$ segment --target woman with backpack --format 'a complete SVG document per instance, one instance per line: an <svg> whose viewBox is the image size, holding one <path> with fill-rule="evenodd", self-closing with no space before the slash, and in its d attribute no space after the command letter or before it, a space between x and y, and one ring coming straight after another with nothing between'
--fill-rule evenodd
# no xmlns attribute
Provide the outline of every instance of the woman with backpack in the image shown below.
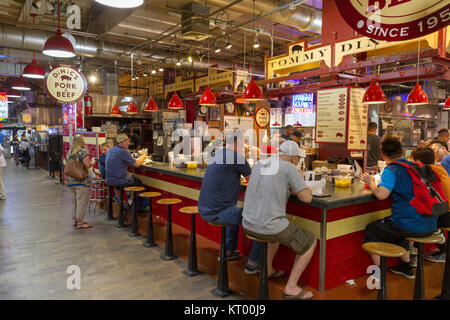
<svg viewBox="0 0 450 320"><path fill-rule="evenodd" d="M87 173L86 177L82 179L78 179L71 177L67 174L68 187L70 188L72 195L72 218L74 221L74 226L80 229L93 227L83 220L89 203L90 189L90 174L93 175L92 170L88 170L92 166L84 139L81 135L75 135L72 141L72 146L66 157L67 162L66 170L69 171L69 160L71 159L77 161L83 165Z"/></svg>

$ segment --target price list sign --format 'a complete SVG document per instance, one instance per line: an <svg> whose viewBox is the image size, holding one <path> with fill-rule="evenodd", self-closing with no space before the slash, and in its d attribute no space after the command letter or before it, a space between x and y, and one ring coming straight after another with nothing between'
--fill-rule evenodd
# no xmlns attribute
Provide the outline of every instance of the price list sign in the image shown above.
<svg viewBox="0 0 450 320"><path fill-rule="evenodd" d="M319 143L346 143L347 106L348 88L344 87L340 88L322 90L318 90L317 95L316 140Z"/></svg>
<svg viewBox="0 0 450 320"><path fill-rule="evenodd" d="M347 150L367 150L367 139L368 117L368 105L363 105L362 102L363 96L366 90L362 88L350 88L349 107L348 111L349 115L348 120L348 131Z"/></svg>

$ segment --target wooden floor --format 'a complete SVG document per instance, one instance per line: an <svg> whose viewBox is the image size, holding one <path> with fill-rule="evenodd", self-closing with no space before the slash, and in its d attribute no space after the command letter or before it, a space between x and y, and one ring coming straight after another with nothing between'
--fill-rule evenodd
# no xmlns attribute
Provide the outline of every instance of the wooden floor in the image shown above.
<svg viewBox="0 0 450 320"><path fill-rule="evenodd" d="M71 197L68 188L59 184L59 179L49 180L46 171L17 167L11 162L4 172L5 182L8 199L0 202L0 299L114 299L201 300L218 299L210 293L216 286L219 246L203 237L197 236L199 267L204 274L189 278L181 272L186 268L189 230L173 225L175 252L180 259L165 261L160 258L163 252L165 229L164 221L155 220L155 237L160 246L153 248L142 247L142 239L128 237L128 230L115 228L116 221L104 221L105 211L96 209L96 215L88 212L86 220L94 225L92 229L78 230L71 225ZM256 299L258 290L258 275L246 275L243 270L247 257L242 257L238 260L229 262L229 283L233 292L226 300ZM305 287L313 291L317 300L345 300L376 299L376 291L367 289L366 284L367 276L355 280L356 286L343 284L324 292ZM388 272L388 299L407 300L412 298L414 281ZM425 261L426 299L430 299L439 294L444 265ZM78 265L81 271L81 290L68 290L66 282L69 275L65 272L70 265ZM270 299L280 299L287 277L270 281ZM146 230L140 230L144 235Z"/></svg>

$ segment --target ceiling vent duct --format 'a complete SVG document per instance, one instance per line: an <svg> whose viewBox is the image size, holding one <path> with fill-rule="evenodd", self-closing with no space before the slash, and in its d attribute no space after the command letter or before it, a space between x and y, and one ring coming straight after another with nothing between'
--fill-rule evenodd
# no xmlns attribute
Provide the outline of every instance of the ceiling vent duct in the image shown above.
<svg viewBox="0 0 450 320"><path fill-rule="evenodd" d="M182 20L181 29L181 34L183 39L189 40L202 41L210 37L209 30L209 8L201 4L192 2L182 7L181 22Z"/></svg>

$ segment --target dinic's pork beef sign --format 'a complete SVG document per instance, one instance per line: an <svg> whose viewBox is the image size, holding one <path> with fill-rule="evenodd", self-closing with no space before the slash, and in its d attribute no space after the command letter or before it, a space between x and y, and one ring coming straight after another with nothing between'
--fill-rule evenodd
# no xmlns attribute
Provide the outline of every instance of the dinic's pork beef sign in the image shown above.
<svg viewBox="0 0 450 320"><path fill-rule="evenodd" d="M373 39L391 41L402 41L417 38L440 30L450 24L450 1L446 0L336 0L337 7L345 21L355 30L359 33Z"/></svg>
<svg viewBox="0 0 450 320"><path fill-rule="evenodd" d="M55 101L62 104L71 104L75 103L84 97L87 87L87 83L84 75L73 66L60 64L53 67L51 71L46 76L44 80L45 89L48 95Z"/></svg>

